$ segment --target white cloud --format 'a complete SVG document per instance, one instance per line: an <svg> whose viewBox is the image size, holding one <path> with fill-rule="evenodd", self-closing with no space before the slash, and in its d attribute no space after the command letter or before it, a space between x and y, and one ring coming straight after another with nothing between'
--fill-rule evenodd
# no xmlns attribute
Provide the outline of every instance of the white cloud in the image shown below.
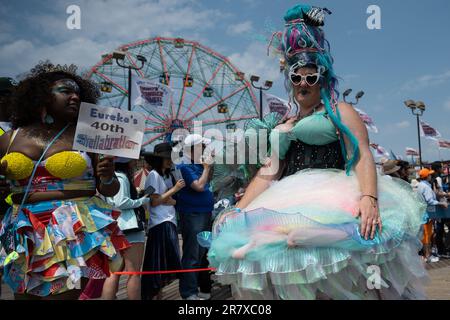
<svg viewBox="0 0 450 320"><path fill-rule="evenodd" d="M66 19L70 16L65 13L65 6L58 10L61 14L34 15L29 17L30 23L42 29L44 35L52 36L61 39L66 39L70 34L77 33L89 38L97 40L108 39L117 39L121 41L131 41L165 33L170 34L178 34L187 30L194 30L200 27L206 28L215 25L218 19L228 16L217 10L205 9L198 1L186 0L160 0L150 2L146 0L134 0L124 1L120 0L94 1L82 0L79 5L81 10L81 30L67 30L66 25Z"/></svg>
<svg viewBox="0 0 450 320"><path fill-rule="evenodd" d="M402 121L395 124L396 127L401 129L410 127L411 123L410 125L410 122L405 120L406 121Z"/></svg>
<svg viewBox="0 0 450 320"><path fill-rule="evenodd" d="M249 32L253 29L252 22L250 21L246 21L241 23L230 25L227 29L227 33L231 35L241 35Z"/></svg>
<svg viewBox="0 0 450 320"><path fill-rule="evenodd" d="M34 52L34 46L31 41L23 40L18 40L11 43L4 45L0 47L0 68L2 69L2 73L6 76L16 77L17 73L22 72L29 67L28 61L30 56L30 52Z"/></svg>
<svg viewBox="0 0 450 320"><path fill-rule="evenodd" d="M66 19L70 16L65 12L68 5L61 2L51 3L43 3L42 13L33 12L31 16L23 14L24 24L29 26L30 30L25 36L14 34L14 29L6 35L0 35L0 41L4 40L0 49L0 69L4 74L8 74L13 76L26 71L38 61L48 59L56 63L75 63L83 68L91 66L98 62L102 53L111 52L120 45L141 39L147 39L158 35L172 37L186 36L187 39L198 41L204 39L204 34L198 31L215 25L218 21L230 19L230 15L216 10L205 8L198 0L159 0L155 1L139 0L124 1L120 0L97 1L81 0L78 4L81 10L81 30L69 30L66 26Z"/></svg>
<svg viewBox="0 0 450 320"><path fill-rule="evenodd" d="M261 80L267 80L276 81L280 76L278 61L277 60L267 56L266 51L267 50L266 46L260 43L252 42L246 49L243 53L234 53L229 56L230 61L238 67L241 71L245 72L247 77L253 74L260 76Z"/></svg>
<svg viewBox="0 0 450 320"><path fill-rule="evenodd" d="M430 75L424 75L417 78L413 80L407 82L402 86L400 90L403 91L415 91L424 89L430 87L439 85L446 82L446 81L450 80L450 70L440 74Z"/></svg>
<svg viewBox="0 0 450 320"><path fill-rule="evenodd" d="M0 48L0 66L4 74L14 77L20 73L30 69L34 65L41 60L49 59L55 64L59 63L63 64L70 63L74 63L81 68L85 68L94 65L100 58L100 53L105 52L110 48L118 46L119 43L110 42L100 43L84 38L76 38L71 40L54 45L47 45L35 46L32 42L24 40L18 40Z"/></svg>

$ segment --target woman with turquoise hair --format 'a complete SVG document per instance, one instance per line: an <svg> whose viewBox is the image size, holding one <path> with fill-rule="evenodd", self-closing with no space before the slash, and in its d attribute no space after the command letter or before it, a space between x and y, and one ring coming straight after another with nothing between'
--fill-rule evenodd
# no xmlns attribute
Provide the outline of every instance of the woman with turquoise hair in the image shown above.
<svg viewBox="0 0 450 320"><path fill-rule="evenodd" d="M325 9L303 5L298 5L289 10L284 17L286 23L284 32L279 34L281 52L286 63L286 86L291 102L297 106L296 116L275 127L270 133L271 151L270 157L249 184L243 197L234 208L222 212L214 222L209 259L220 282L232 285L234 295L238 298L293 299L416 299L424 297L422 284L427 275L417 253L421 245L417 237L424 205L413 193L408 184L396 179L386 179L377 175L373 158L369 148L367 131L358 114L350 104L338 102L337 81L329 46L322 29L325 13L332 13Z"/></svg>

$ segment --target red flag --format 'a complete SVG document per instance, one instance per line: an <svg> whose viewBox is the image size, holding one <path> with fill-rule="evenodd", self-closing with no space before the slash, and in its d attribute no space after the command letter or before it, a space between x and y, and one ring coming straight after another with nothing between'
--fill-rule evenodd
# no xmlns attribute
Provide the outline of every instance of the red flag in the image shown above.
<svg viewBox="0 0 450 320"><path fill-rule="evenodd" d="M378 130L373 120L368 114L361 110L357 108L354 108L358 113L363 122L366 126L368 130L372 130L373 132L378 133Z"/></svg>
<svg viewBox="0 0 450 320"><path fill-rule="evenodd" d="M438 141L439 145L439 148L446 148L450 149L450 141L446 140L440 140Z"/></svg>
<svg viewBox="0 0 450 320"><path fill-rule="evenodd" d="M421 126L421 136L424 137L434 139L441 137L441 134L435 129L425 122L424 121L420 121Z"/></svg>
<svg viewBox="0 0 450 320"><path fill-rule="evenodd" d="M371 147L375 150L376 150L377 155L382 156L389 156L389 155L385 149L381 146L378 144L374 143L370 143L370 147Z"/></svg>
<svg viewBox="0 0 450 320"><path fill-rule="evenodd" d="M415 156L419 156L419 154L415 149L407 147L406 150L406 155Z"/></svg>

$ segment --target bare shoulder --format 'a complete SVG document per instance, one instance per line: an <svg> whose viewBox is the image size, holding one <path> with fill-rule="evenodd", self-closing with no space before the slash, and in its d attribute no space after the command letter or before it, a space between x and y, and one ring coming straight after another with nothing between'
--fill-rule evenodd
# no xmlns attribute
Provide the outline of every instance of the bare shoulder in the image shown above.
<svg viewBox="0 0 450 320"><path fill-rule="evenodd" d="M338 108L343 121L346 122L354 122L361 123L362 125L362 121L358 113L352 105L345 102L341 102L338 104Z"/></svg>
<svg viewBox="0 0 450 320"><path fill-rule="evenodd" d="M360 116L353 106L344 102L340 102L338 106L343 123L348 126L352 133L361 141L366 141L368 138L368 134L367 129Z"/></svg>
<svg viewBox="0 0 450 320"><path fill-rule="evenodd" d="M352 105L348 103L344 102L339 102L338 104L338 108L341 113L341 114L345 114L349 115L351 114L358 115L356 111Z"/></svg>
<svg viewBox="0 0 450 320"><path fill-rule="evenodd" d="M9 142L11 138L13 131L14 130L10 130L1 135L0 138L0 154L3 155L5 154L8 147Z"/></svg>

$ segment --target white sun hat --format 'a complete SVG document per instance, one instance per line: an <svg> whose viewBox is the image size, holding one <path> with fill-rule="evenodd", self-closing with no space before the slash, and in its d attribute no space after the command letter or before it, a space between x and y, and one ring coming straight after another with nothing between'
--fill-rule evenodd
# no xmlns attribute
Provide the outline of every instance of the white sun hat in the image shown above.
<svg viewBox="0 0 450 320"><path fill-rule="evenodd" d="M190 134L186 136L184 140L184 144L186 147L193 146L199 144L203 144L207 145L211 143L211 140L203 137L201 135L197 134Z"/></svg>

